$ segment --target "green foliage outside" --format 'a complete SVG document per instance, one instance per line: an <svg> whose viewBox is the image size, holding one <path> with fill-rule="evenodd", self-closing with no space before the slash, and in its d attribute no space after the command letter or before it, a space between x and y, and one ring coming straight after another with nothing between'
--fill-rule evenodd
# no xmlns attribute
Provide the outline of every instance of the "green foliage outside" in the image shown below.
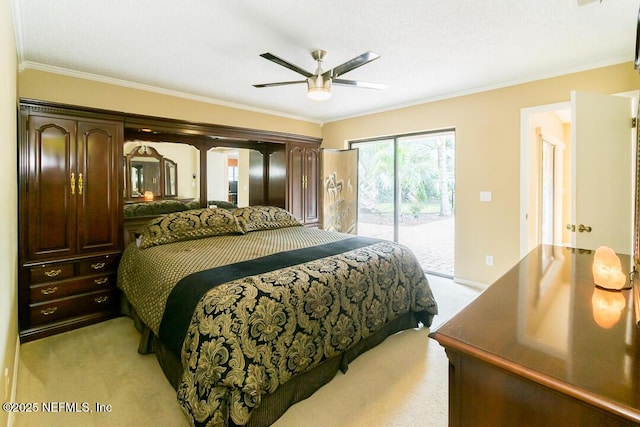
<svg viewBox="0 0 640 427"><path fill-rule="evenodd" d="M397 143L400 202L400 215L438 214L442 216L448 216L453 212L455 200L454 194L454 133L432 134L399 138ZM395 164L393 139L360 143L353 145L359 149L359 208L361 213L370 214L393 214L395 188L394 187L394 176Z"/></svg>

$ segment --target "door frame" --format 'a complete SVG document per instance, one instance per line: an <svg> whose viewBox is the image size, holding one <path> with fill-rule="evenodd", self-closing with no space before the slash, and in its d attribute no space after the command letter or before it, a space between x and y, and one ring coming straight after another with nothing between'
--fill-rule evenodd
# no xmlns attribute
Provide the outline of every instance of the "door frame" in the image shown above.
<svg viewBox="0 0 640 427"><path fill-rule="evenodd" d="M394 182L393 189L394 211L393 216L394 220L393 229L393 241L398 242L400 235L400 220L401 192L401 183L399 179L400 169L400 160L398 154L400 143L402 139L412 137L427 137L448 134L453 135L454 146L453 175L454 181L453 186L449 191L453 191L452 214L455 223L456 210L455 205L455 186L457 175L455 158L457 153L456 127L447 128L389 135L378 137L358 139L348 141L348 149L357 149L356 145L385 141L391 143L393 151L393 176ZM455 226L454 229L454 236L452 240L453 250L453 271L451 276L434 271L426 270L428 274L441 276L455 278L455 260L456 256L455 235ZM358 195L357 207L359 210L360 202L360 191ZM362 178L358 175L358 184ZM360 222L360 216L356 221Z"/></svg>
<svg viewBox="0 0 640 427"><path fill-rule="evenodd" d="M523 258L534 247L529 247L529 213L531 208L530 204L531 172L530 152L532 142L529 136L531 131L529 121L530 116L547 112L571 109L571 102L564 102L525 108L521 109L521 117L520 122L521 132L520 155L520 212L519 216L520 228L520 258Z"/></svg>
<svg viewBox="0 0 640 427"><path fill-rule="evenodd" d="M567 110L572 108L571 101L557 103L524 108L521 109L520 122L521 135L520 148L520 209L519 213L520 233L520 258L522 258L533 248L529 246L529 227L528 214L531 208L529 203L530 197L529 191L531 182L530 156L529 155L531 147L529 119L531 115L558 110ZM632 117L637 117L638 113L638 101L640 97L640 90L619 93L610 94L613 96L624 96L632 98ZM637 133L638 125L632 129L632 137L633 141L637 141ZM636 181L635 177L631 176L632 186L632 195L636 192ZM632 144L634 150L631 155L631 161L635 163L636 155L636 144ZM631 171L635 171L635 165L632 165Z"/></svg>

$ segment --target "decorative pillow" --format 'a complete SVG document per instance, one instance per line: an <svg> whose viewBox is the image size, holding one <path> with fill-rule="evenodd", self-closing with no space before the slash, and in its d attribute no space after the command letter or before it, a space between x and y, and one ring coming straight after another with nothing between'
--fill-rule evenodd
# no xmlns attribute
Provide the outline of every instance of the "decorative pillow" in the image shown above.
<svg viewBox="0 0 640 427"><path fill-rule="evenodd" d="M297 226L302 225L292 214L282 208L271 206L250 206L233 210L232 212L237 218L240 225L245 232Z"/></svg>
<svg viewBox="0 0 640 427"><path fill-rule="evenodd" d="M173 213L153 219L142 228L138 247L143 248L170 243L178 241L195 239L226 234L244 234L243 229L234 215L229 210L204 208Z"/></svg>

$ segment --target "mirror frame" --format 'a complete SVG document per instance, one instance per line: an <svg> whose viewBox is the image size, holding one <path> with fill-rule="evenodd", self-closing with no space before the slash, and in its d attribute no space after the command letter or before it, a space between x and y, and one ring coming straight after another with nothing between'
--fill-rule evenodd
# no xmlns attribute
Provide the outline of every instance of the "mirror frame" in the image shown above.
<svg viewBox="0 0 640 427"><path fill-rule="evenodd" d="M280 132L194 122L148 116L127 114L125 117L124 142L134 141L165 142L181 143L191 145L198 149L200 154L199 200L202 207L206 207L207 199L207 159L206 152L210 149L216 147L243 148L256 150L263 155L262 172L255 171L257 175L262 175L261 189L255 189L256 194L261 194L262 199L259 204L268 204L285 208L286 194L273 194L287 190L286 173L276 176L270 176L269 169L280 170L286 170L286 157L285 152L287 143L292 142L311 143L318 144L322 143L322 138Z"/></svg>
<svg viewBox="0 0 640 427"><path fill-rule="evenodd" d="M132 173L133 163L136 158L152 158L158 160L158 193L153 195L154 200L168 199L177 197L177 170L178 166L176 162L161 155L155 148L145 145L140 145L134 147L130 152L125 155L125 169L124 190L126 201L139 201L144 200L144 195L136 196L132 195ZM170 167L174 168L173 192L168 186L167 175L167 171Z"/></svg>
<svg viewBox="0 0 640 427"><path fill-rule="evenodd" d="M173 198L177 197L178 179L178 166L176 162L172 160L165 157L163 158L164 166L163 170L164 174L163 185L164 197L169 197Z"/></svg>

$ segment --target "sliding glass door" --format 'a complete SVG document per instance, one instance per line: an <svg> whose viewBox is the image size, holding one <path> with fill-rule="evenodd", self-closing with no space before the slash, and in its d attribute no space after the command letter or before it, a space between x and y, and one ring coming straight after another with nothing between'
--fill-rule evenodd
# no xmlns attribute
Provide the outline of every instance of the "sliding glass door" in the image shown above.
<svg viewBox="0 0 640 427"><path fill-rule="evenodd" d="M380 140L363 143L352 144L352 148L358 148L358 235L380 238L395 241L394 223L395 211L395 172L394 157L395 145L394 140Z"/></svg>
<svg viewBox="0 0 640 427"><path fill-rule="evenodd" d="M351 148L358 148L358 183L358 235L377 237L398 242L411 248L428 272L445 276L453 276L454 172L455 133L451 131L411 134L351 143Z"/></svg>

